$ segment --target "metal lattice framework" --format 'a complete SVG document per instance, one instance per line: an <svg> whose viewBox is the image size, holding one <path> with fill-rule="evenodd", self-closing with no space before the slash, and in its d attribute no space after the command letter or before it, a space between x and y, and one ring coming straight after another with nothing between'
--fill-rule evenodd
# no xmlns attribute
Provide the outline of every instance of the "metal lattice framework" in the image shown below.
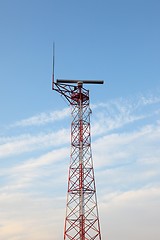
<svg viewBox="0 0 160 240"><path fill-rule="evenodd" d="M101 240L100 227L98 212L96 192L94 173L91 148L90 120L90 116L91 112L89 102L89 91L83 88L83 83L104 83L101 81L93 81L95 82L83 81L57 80L57 83L54 83L53 89L55 90L65 97L69 101L71 108L72 119L71 128L71 150L69 171L68 184L67 199L66 212L64 232L64 240ZM75 86L67 84L69 83L74 83L79 83Z"/></svg>

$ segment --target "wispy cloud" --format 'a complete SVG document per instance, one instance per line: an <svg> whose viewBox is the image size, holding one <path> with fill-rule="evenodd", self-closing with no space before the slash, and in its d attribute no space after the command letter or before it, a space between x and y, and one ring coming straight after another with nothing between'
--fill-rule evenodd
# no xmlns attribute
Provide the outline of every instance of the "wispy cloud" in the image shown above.
<svg viewBox="0 0 160 240"><path fill-rule="evenodd" d="M93 120L92 129L93 134L104 134L104 132L109 132L126 126L127 125L143 121L144 119L148 119L149 117L158 116L159 114L159 110L158 105L160 102L160 97L158 96L149 95L147 96L139 96L134 98L126 99L121 98L112 100L106 103L100 103L96 105L93 105L94 112L94 116Z"/></svg>
<svg viewBox="0 0 160 240"><path fill-rule="evenodd" d="M0 194L4 193L3 192L7 193L16 192L22 190L24 191L27 187L28 191L35 183L35 181L40 181L38 180L42 178L47 178L51 176L51 174L54 179L56 178L58 182L60 182L61 174L63 170L64 169L58 165L62 164L61 162L63 161L63 166L65 166L67 162L66 157L69 153L69 152L68 148L59 148L51 151L41 155L38 157L34 157L27 159L21 163L21 162L9 168L8 167L4 168L1 169L1 173L0 176L5 178L6 187L4 184L0 189ZM58 183L53 184L53 180L52 182L52 186ZM66 175L63 172L63 176Z"/></svg>
<svg viewBox="0 0 160 240"><path fill-rule="evenodd" d="M68 142L69 142L69 131L66 129L62 129L57 132L43 133L36 135L29 134L17 136L15 137L2 137L4 138L0 139L0 142L2 142L4 143L0 145L0 158L8 157L9 156L22 154L22 153L34 151L42 148L44 149L50 147L50 146L54 147L60 145L62 145Z"/></svg>
<svg viewBox="0 0 160 240"><path fill-rule="evenodd" d="M63 119L69 116L69 108L63 108L65 109L50 112L46 113L44 112L37 115L33 116L29 118L18 121L12 125L10 126L13 127L17 127L34 126L38 126L46 124L52 122L58 121Z"/></svg>

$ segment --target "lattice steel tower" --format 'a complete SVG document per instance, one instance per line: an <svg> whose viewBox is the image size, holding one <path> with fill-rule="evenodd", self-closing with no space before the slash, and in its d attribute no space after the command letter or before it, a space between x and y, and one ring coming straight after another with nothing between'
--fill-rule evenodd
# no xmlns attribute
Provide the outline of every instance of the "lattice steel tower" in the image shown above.
<svg viewBox="0 0 160 240"><path fill-rule="evenodd" d="M75 80L61 80L57 79L55 83L53 74L52 89L56 91L65 97L70 104L71 108L72 119L71 126L71 150L68 183L67 200L65 221L64 232L64 240L101 240L100 225L98 211L95 182L91 148L90 121L90 117L91 111L89 103L89 90L84 89L82 84L103 84L103 81L91 81L85 80L81 81Z"/></svg>

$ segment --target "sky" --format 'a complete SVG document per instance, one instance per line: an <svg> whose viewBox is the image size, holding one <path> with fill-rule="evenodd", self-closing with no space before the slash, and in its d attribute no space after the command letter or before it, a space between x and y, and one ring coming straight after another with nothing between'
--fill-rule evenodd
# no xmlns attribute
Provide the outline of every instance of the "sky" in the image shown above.
<svg viewBox="0 0 160 240"><path fill-rule="evenodd" d="M7 240L52 240L63 239L70 146L70 108L61 96L51 90L52 62L52 46L55 41L55 78L104 80L104 85L85 85L84 87L90 90L92 147L102 239L115 240L143 240L160 240L160 147L160 50L160 0L83 0L79 1L73 0L0 0L0 127L0 239Z"/></svg>

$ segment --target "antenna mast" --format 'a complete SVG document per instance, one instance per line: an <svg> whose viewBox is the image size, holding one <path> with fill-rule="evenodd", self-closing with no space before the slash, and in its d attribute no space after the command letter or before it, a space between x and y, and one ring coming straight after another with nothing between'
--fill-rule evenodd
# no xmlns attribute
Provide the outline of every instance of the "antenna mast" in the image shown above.
<svg viewBox="0 0 160 240"><path fill-rule="evenodd" d="M53 41L53 53L52 66L52 90L54 90L54 72L55 58L55 44Z"/></svg>
<svg viewBox="0 0 160 240"><path fill-rule="evenodd" d="M99 219L97 202L95 182L91 148L90 125L90 114L91 112L89 102L89 90L84 89L82 84L103 84L103 81L75 80L69 80L57 79L56 83L53 78L52 86L52 90L56 91L65 97L71 106L71 113L72 117L71 128L71 150L68 183L67 200L65 221L64 232L64 240L101 240L100 226Z"/></svg>

